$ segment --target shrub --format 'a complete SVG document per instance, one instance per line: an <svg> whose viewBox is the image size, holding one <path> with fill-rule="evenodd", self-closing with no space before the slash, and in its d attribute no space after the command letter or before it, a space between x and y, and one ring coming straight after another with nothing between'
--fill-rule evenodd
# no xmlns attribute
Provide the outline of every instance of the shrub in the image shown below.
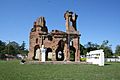
<svg viewBox="0 0 120 80"><path fill-rule="evenodd" d="M80 61L86 61L86 58L80 58Z"/></svg>

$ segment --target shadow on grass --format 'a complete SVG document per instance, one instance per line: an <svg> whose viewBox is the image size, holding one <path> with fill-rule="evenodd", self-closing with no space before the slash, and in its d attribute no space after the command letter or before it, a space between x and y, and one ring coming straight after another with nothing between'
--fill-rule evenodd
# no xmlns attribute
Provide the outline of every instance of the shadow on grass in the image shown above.
<svg viewBox="0 0 120 80"><path fill-rule="evenodd" d="M108 66L112 64L106 63L105 62L105 66Z"/></svg>

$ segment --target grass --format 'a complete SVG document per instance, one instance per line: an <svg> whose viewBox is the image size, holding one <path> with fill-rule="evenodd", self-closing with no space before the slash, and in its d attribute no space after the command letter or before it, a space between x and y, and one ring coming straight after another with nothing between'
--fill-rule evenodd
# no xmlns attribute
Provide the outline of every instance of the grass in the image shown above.
<svg viewBox="0 0 120 80"><path fill-rule="evenodd" d="M108 64L103 67L100 67L96 65L80 64L38 64L40 65L36 64L23 64L25 65L19 64L19 61L0 61L0 80L120 80L120 63L106 63Z"/></svg>

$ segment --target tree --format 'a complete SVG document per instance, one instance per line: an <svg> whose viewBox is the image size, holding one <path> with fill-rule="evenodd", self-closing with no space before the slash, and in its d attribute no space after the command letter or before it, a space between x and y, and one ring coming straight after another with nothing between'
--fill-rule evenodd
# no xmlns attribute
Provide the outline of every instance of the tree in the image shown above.
<svg viewBox="0 0 120 80"><path fill-rule="evenodd" d="M14 56L18 54L19 54L19 44L17 42L14 41L10 42L7 44L7 51L8 49L7 54L14 55Z"/></svg>
<svg viewBox="0 0 120 80"><path fill-rule="evenodd" d="M118 56L120 56L120 45L117 45L115 50L115 54Z"/></svg>
<svg viewBox="0 0 120 80"><path fill-rule="evenodd" d="M9 46L11 45L12 46L17 50L19 49L19 44L17 42L14 41L10 42L6 45Z"/></svg>
<svg viewBox="0 0 120 80"><path fill-rule="evenodd" d="M82 55L86 55L87 54L87 50L81 43L80 46L80 54Z"/></svg>
<svg viewBox="0 0 120 80"><path fill-rule="evenodd" d="M111 45L109 45L109 41L108 40L104 40L101 45L99 45L95 43L89 42L84 46L87 52L89 52L95 50L103 49L104 51L105 57L112 57L113 55L112 48L111 50Z"/></svg>
<svg viewBox="0 0 120 80"><path fill-rule="evenodd" d="M20 50L25 50L25 43L24 40L20 47Z"/></svg>
<svg viewBox="0 0 120 80"><path fill-rule="evenodd" d="M104 50L104 54L106 58L108 57L112 57L113 55L112 48L111 50L111 45L108 45L109 41L108 40L104 40L102 44L100 45L100 49L103 49Z"/></svg>
<svg viewBox="0 0 120 80"><path fill-rule="evenodd" d="M99 45L95 43L89 42L85 45L85 47L87 50L87 52L89 52L94 50L98 50L99 49Z"/></svg>
<svg viewBox="0 0 120 80"><path fill-rule="evenodd" d="M25 47L25 41L23 41L23 42L19 48L19 52L20 54L27 55L28 53L28 51Z"/></svg>
<svg viewBox="0 0 120 80"><path fill-rule="evenodd" d="M17 54L21 54L26 55L28 54L28 51L25 47L25 42L23 40L23 42L20 47L19 44L17 42L13 41L9 42L8 44L4 42L3 43L0 39L0 58L3 59L4 59L6 54L16 56Z"/></svg>
<svg viewBox="0 0 120 80"><path fill-rule="evenodd" d="M0 59L4 59L5 57L5 56L6 50L5 52L6 47L6 43L1 41L0 39Z"/></svg>
<svg viewBox="0 0 120 80"><path fill-rule="evenodd" d="M6 46L4 41L3 43L0 39L0 54L2 54Z"/></svg>
<svg viewBox="0 0 120 80"><path fill-rule="evenodd" d="M9 45L9 50L8 54L12 55L16 55L17 54L15 48L11 45Z"/></svg>
<svg viewBox="0 0 120 80"><path fill-rule="evenodd" d="M106 58L114 56L113 55L113 53L111 47L107 46L103 48L104 52L104 54Z"/></svg>

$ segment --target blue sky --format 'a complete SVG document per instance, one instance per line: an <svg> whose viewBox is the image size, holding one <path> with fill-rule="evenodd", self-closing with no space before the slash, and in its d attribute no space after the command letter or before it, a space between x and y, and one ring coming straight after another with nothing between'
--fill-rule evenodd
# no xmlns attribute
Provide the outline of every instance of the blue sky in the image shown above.
<svg viewBox="0 0 120 80"><path fill-rule="evenodd" d="M36 19L36 18L40 16L44 16L46 19L46 23L49 30L50 31L53 29L59 29L63 31L65 31L65 21L63 16L65 11L68 10L75 12L77 14L78 14L77 24L77 28L80 32L81 33L81 37L80 41L82 45L87 44L87 42L91 42L101 44L103 40L109 40L109 43L112 45L113 51L118 43L120 46L120 4L120 0L0 0L0 40L2 40L6 42L11 41L15 41L19 43L20 44L23 42L21 41L25 41L28 48L29 42L29 33L33 25L33 23Z"/></svg>

